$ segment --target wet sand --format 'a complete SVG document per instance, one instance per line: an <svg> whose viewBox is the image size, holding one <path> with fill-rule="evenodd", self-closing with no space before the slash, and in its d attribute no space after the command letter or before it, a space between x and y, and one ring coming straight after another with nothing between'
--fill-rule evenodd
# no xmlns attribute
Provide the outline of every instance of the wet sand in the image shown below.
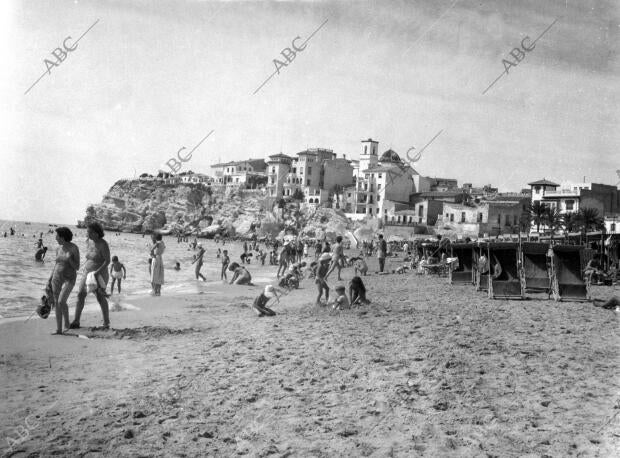
<svg viewBox="0 0 620 458"><path fill-rule="evenodd" d="M317 290L312 280L303 280L301 287L273 306L278 316L258 319L249 306L262 287L208 285L203 294L167 296L128 301L138 309L111 312L111 331L79 331L90 339L51 336L54 317L0 325L0 452L13 456L393 456L615 456L620 446L619 314L584 303L557 303L546 300L509 301L490 300L467 285L449 286L445 277L373 274L364 278L372 305L362 308L339 312L313 306ZM100 314L89 312L81 319L84 326L100 325ZM275 268L250 265L250 272L275 276ZM596 296L609 296L611 288L599 289ZM352 278L352 269L345 269L343 279ZM371 272L378 267L375 259L369 261ZM328 284L337 285L334 273Z"/></svg>

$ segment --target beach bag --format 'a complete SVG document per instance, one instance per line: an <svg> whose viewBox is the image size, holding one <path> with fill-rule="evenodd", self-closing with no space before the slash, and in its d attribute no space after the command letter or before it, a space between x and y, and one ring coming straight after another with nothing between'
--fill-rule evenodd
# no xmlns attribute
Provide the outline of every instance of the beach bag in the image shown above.
<svg viewBox="0 0 620 458"><path fill-rule="evenodd" d="M92 292L96 292L98 288L105 288L106 284L101 284L97 281L102 279L99 279L94 272L89 272L86 277L86 285L88 293Z"/></svg>

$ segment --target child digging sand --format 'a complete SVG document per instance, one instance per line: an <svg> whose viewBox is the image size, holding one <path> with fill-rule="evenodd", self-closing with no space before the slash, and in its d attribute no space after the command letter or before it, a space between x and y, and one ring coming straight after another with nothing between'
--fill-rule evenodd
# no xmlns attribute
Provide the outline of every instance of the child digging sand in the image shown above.
<svg viewBox="0 0 620 458"><path fill-rule="evenodd" d="M367 305L371 303L366 297L366 288L360 276L356 276L352 278L349 284L349 295L351 299L351 305Z"/></svg>
<svg viewBox="0 0 620 458"><path fill-rule="evenodd" d="M338 285L335 289L337 297L333 305L333 310L342 310L350 308L350 304L345 292L345 285Z"/></svg>
<svg viewBox="0 0 620 458"><path fill-rule="evenodd" d="M279 304L279 298L276 289L271 285L267 285L262 293L257 297L255 299L252 307L259 317L268 316L275 316L276 312L266 306L266 305L270 300L271 298L275 297Z"/></svg>
<svg viewBox="0 0 620 458"><path fill-rule="evenodd" d="M113 294L115 282L118 281L118 293L121 294L121 279L126 279L126 271L125 267L119 260L117 256L113 256L111 265L110 270L110 274L112 278L111 289L111 294Z"/></svg>
<svg viewBox="0 0 620 458"><path fill-rule="evenodd" d="M329 300L329 287L325 279L330 266L331 256L329 253L323 253L319 258L319 264L317 269L315 283L317 286L318 294L316 302L316 306L322 306L321 299L324 290L325 292L325 298L327 303Z"/></svg>

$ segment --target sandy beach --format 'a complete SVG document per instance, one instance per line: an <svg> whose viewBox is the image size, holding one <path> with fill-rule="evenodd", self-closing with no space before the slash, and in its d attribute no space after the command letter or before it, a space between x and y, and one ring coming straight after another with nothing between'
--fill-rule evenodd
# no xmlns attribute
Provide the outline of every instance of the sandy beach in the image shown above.
<svg viewBox="0 0 620 458"><path fill-rule="evenodd" d="M111 331L79 330L86 338L51 336L54 317L0 325L0 400L1 452L8 456L393 456L617 456L620 441L619 314L584 303L558 303L546 300L508 301L490 300L470 286L449 286L445 278L414 275L372 275L365 277L371 306L340 312L314 306L315 286L311 279L273 306L278 316L258 319L249 306L261 288L218 284L201 293L129 300L136 309L111 312ZM90 312L82 318L83 327L100 325L101 314ZM260 275L275 275L275 267L264 267ZM611 287L595 291L596 296L610 295ZM349 268L342 273L346 282L353 274ZM333 273L329 286L337 284ZM374 258L369 269L377 270Z"/></svg>

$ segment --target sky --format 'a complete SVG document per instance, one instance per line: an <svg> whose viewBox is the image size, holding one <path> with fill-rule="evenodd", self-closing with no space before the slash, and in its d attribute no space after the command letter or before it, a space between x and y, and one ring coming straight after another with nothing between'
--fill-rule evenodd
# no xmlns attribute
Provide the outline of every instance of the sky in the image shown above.
<svg viewBox="0 0 620 458"><path fill-rule="evenodd" d="M242 2L229 1L63 0L3 0L0 4L0 55L4 64L0 74L0 218L75 224L90 203L98 202L116 180L156 172L184 146L183 156L212 131L181 169L211 174L210 164L282 153L293 155L309 147L331 148L341 157L358 158L362 139L374 138L381 152L391 148L404 157L409 147L422 148L437 132L442 131L414 166L421 175L453 178L476 185L491 184L503 191L518 191L533 180L582 181L617 184L620 165L619 2L611 0L465 0ZM518 62L509 52L524 41L527 46L551 26ZM62 62L50 54L65 42L70 48L88 30ZM288 63L280 51L297 46L309 41ZM483 91L503 72L503 76L483 95ZM514 63L505 74L504 58Z"/></svg>

